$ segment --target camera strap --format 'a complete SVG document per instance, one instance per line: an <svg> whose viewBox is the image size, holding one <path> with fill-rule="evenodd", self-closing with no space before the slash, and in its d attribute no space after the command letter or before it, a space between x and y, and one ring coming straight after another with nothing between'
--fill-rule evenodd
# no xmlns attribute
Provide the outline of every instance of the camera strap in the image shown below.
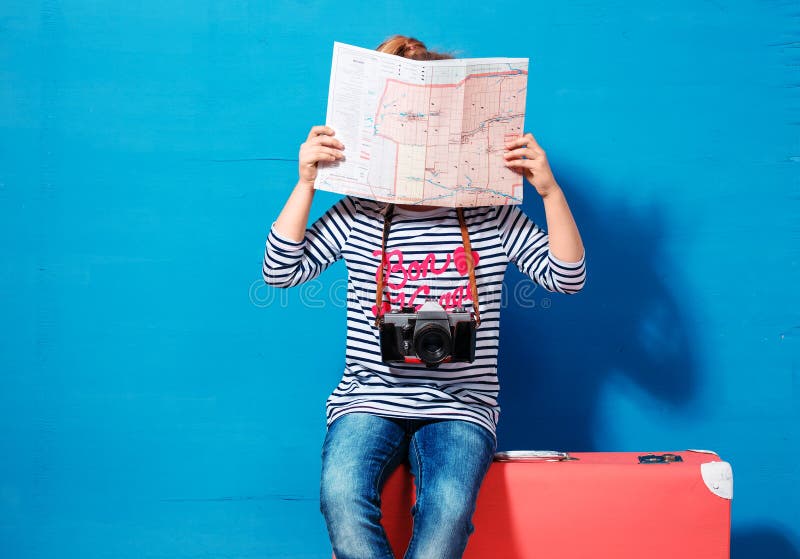
<svg viewBox="0 0 800 559"><path fill-rule="evenodd" d="M376 290L376 311L375 326L378 327L383 313L382 305L384 284L388 266L388 260L386 256L386 246L392 218L394 214L394 204L388 204L382 213L384 218L381 252L380 272L377 279ZM470 293L473 304L473 310L476 326L480 325L479 301L474 269L474 263L468 231L463 213L463 209L459 207L457 213L459 220L465 257L469 276Z"/></svg>
<svg viewBox="0 0 800 559"><path fill-rule="evenodd" d="M392 217L394 212L394 204L389 203L383 211L384 222L382 239L381 252L380 273L378 274L376 292L376 311L375 326L378 327L380 319L383 314L382 304L384 280L388 263L386 256L386 245Z"/></svg>
<svg viewBox="0 0 800 559"><path fill-rule="evenodd" d="M462 208L458 206L457 211L460 224L464 250L469 276L470 292L473 303L473 310L476 323L476 327L480 325L479 300L474 270L474 260L471 247L468 230L466 224Z"/></svg>

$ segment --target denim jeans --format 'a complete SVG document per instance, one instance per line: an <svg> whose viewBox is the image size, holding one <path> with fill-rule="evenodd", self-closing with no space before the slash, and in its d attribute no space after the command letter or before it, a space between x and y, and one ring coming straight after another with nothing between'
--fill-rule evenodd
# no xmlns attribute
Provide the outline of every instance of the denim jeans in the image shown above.
<svg viewBox="0 0 800 559"><path fill-rule="evenodd" d="M412 508L413 530L404 559L461 558L473 529L471 521L480 485L492 461L496 446L494 435L479 425L464 420L418 419L390 418L367 413L347 413L334 421L329 427L323 444L320 501L320 508L326 522L332 546L337 559L388 559L394 557L381 522L380 493L390 473L405 459L409 461L417 490L416 503Z"/></svg>

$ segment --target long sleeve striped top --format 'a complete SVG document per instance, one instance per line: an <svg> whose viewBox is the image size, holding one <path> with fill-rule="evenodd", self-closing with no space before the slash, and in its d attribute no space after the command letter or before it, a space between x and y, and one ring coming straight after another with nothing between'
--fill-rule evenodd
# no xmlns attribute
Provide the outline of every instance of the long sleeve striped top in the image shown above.
<svg viewBox="0 0 800 559"><path fill-rule="evenodd" d="M471 242L482 324L477 329L474 363L443 363L433 370L418 364L382 363L378 329L374 326L376 279L380 269L384 203L347 196L338 201L308 228L302 241L296 242L278 233L274 221L267 236L262 272L266 284L279 287L291 287L313 279L341 257L345 259L348 275L346 346L343 377L326 401L327 425L348 412L366 412L395 417L462 419L476 423L495 434L499 417L497 361L499 345L499 323L504 274L511 261L519 270L549 291L569 294L578 292L585 283L585 257L574 263L560 261L549 252L548 236L515 205L463 208ZM424 211L411 211L396 207L386 246L386 255L389 265L384 295L384 310L407 304L418 308L432 297L448 310L460 305L473 310L459 221L455 209L442 207Z"/></svg>

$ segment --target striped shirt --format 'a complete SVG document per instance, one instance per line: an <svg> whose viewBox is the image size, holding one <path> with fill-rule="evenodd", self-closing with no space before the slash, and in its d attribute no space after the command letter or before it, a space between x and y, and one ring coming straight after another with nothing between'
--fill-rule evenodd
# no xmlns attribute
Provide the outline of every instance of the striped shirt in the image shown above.
<svg viewBox="0 0 800 559"><path fill-rule="evenodd" d="M279 287L291 287L313 279L341 257L345 259L348 275L347 310L347 339L343 377L326 402L327 426L344 413L365 412L394 417L459 419L477 423L495 434L499 417L497 359L499 344L499 322L504 274L509 262L548 291L572 294L582 289L585 278L585 259L572 263L561 261L549 253L548 236L515 205L463 208L464 216L468 228L475 265L481 323L476 332L475 360L471 363L443 363L431 369L419 364L385 363L381 360L378 329L374 326L376 281L380 269L384 203L347 196L338 201L307 229L303 241L294 241L277 232L274 221L267 237L262 270L265 283ZM388 272L384 295L384 310L410 304L418 308L431 297L448 310L460 305L473 310L460 226L455 208L442 207L424 211L412 211L396 207L386 246Z"/></svg>

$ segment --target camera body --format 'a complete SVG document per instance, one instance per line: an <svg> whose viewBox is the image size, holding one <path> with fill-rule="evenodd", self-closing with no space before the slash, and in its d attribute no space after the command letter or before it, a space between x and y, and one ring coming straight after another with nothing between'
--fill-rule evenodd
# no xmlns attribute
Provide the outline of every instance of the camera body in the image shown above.
<svg viewBox="0 0 800 559"><path fill-rule="evenodd" d="M379 324L381 354L383 362L423 363L429 368L434 368L443 362L473 362L475 357L476 332L477 326L473 315L460 306L448 312L440 305L433 301L427 301L416 313L413 306L405 306L383 315L380 319Z"/></svg>

